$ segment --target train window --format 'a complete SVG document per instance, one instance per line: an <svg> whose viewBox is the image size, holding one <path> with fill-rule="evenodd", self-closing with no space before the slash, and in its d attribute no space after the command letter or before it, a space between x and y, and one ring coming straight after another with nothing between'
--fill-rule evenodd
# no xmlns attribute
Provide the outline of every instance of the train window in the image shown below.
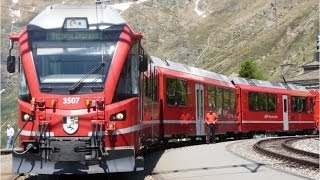
<svg viewBox="0 0 320 180"><path fill-rule="evenodd" d="M215 95L216 99L215 103L216 105L216 110L218 113L218 115L222 115L223 99L223 92L222 88L216 87L216 97Z"/></svg>
<svg viewBox="0 0 320 180"><path fill-rule="evenodd" d="M215 108L216 106L216 96L215 98L216 92L216 88L212 86L208 86L208 104L210 108Z"/></svg>
<svg viewBox="0 0 320 180"><path fill-rule="evenodd" d="M257 93L251 92L249 94L249 110L252 111L258 111L257 104L258 99L257 98Z"/></svg>
<svg viewBox="0 0 320 180"><path fill-rule="evenodd" d="M310 112L313 112L314 106L314 99L312 98L310 98L309 103L309 108Z"/></svg>
<svg viewBox="0 0 320 180"><path fill-rule="evenodd" d="M166 78L166 90L167 103L168 105L172 105L187 106L187 81L183 80L180 80L172 78Z"/></svg>
<svg viewBox="0 0 320 180"><path fill-rule="evenodd" d="M183 80L177 80L177 87L176 91L177 97L178 105L186 106L187 104L187 81Z"/></svg>
<svg viewBox="0 0 320 180"><path fill-rule="evenodd" d="M283 103L284 107L285 108L283 108L285 113L286 111L287 113L287 99L284 99L284 105Z"/></svg>
<svg viewBox="0 0 320 180"><path fill-rule="evenodd" d="M258 111L267 111L267 107L266 109L267 103L267 94L263 93L258 93L258 98L257 105Z"/></svg>
<svg viewBox="0 0 320 180"><path fill-rule="evenodd" d="M230 109L230 91L228 89L224 89L223 98L223 108L226 109Z"/></svg>
<svg viewBox="0 0 320 180"><path fill-rule="evenodd" d="M21 63L20 64L20 76L19 81L20 79L19 86L19 99L25 102L31 103L30 102L31 98L30 91L28 85L26 81L26 79L25 75L24 70Z"/></svg>
<svg viewBox="0 0 320 180"><path fill-rule="evenodd" d="M158 101L158 74L156 74L156 71L155 68L153 72L150 72L148 73L152 75L144 75L145 83L144 82L145 91L145 95L150 101L154 101L154 102Z"/></svg>
<svg viewBox="0 0 320 180"><path fill-rule="evenodd" d="M235 110L236 108L236 92L233 90L231 90L230 93L230 106L231 110Z"/></svg>
<svg viewBox="0 0 320 180"><path fill-rule="evenodd" d="M249 110L252 111L276 111L276 95L272 94L264 93L250 92L249 95Z"/></svg>
<svg viewBox="0 0 320 180"><path fill-rule="evenodd" d="M138 61L139 63L138 54L138 44L135 44L132 48L127 58L120 74L120 75L117 86L115 95L114 96L114 102L120 101L129 98L133 97L138 95L139 91L139 83L138 78L139 80Z"/></svg>
<svg viewBox="0 0 320 180"><path fill-rule="evenodd" d="M101 92L104 90L104 83L107 79L109 68L119 41L123 26L111 27L100 31L86 30L80 30L66 31L55 29L50 30L40 29L35 30L31 29L28 32L30 51L31 49L38 80L41 86L40 90L45 93L72 94L85 94ZM137 92L138 88L133 87L131 90ZM134 76L135 72L134 68L132 68L132 76ZM130 80L135 82L135 77ZM133 62L130 66L136 66Z"/></svg>
<svg viewBox="0 0 320 180"><path fill-rule="evenodd" d="M295 112L307 112L307 99L306 97L292 96L291 99L292 107L292 111Z"/></svg>
<svg viewBox="0 0 320 180"><path fill-rule="evenodd" d="M277 103L276 99L277 99L276 95L272 94L268 94L267 109L269 111L276 111L276 101Z"/></svg>

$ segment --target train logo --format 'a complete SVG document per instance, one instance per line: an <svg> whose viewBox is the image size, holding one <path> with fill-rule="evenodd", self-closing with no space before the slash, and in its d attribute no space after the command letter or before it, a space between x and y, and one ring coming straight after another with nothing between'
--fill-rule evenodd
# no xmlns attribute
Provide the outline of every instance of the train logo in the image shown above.
<svg viewBox="0 0 320 180"><path fill-rule="evenodd" d="M79 126L78 121L78 117L72 116L66 116L68 117L64 117L63 120L63 128L66 133L70 134L70 135L75 133L78 129Z"/></svg>

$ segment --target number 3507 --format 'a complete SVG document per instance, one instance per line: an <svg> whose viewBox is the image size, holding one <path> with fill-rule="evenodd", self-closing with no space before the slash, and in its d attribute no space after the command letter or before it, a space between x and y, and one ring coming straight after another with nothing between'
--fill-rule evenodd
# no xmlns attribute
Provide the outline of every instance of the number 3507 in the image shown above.
<svg viewBox="0 0 320 180"><path fill-rule="evenodd" d="M78 97L71 97L73 98L69 97L67 98L63 98L63 104L77 104L79 102L80 98Z"/></svg>

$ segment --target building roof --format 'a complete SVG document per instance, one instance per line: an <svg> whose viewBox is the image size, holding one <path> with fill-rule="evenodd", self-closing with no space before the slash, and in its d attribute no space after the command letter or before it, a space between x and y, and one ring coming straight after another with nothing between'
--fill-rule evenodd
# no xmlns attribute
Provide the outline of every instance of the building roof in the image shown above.
<svg viewBox="0 0 320 180"><path fill-rule="evenodd" d="M319 80L320 73L319 69L317 70L309 71L304 73L300 75L295 76L290 78L287 78L287 81L299 81L304 80L317 79Z"/></svg>
<svg viewBox="0 0 320 180"><path fill-rule="evenodd" d="M313 61L301 67L305 68L304 69L304 73L293 77L287 78L286 81L289 82L301 85L307 88L308 89L319 89L320 87L320 73L319 68L320 62L316 61Z"/></svg>

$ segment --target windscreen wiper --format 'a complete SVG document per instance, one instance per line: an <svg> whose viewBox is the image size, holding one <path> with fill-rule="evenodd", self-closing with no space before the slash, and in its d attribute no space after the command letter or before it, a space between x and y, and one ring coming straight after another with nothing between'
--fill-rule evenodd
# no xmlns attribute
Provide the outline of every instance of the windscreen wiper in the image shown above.
<svg viewBox="0 0 320 180"><path fill-rule="evenodd" d="M84 80L92 74L98 71L99 69L105 65L105 62L103 61L101 61L98 65L94 67L86 74L76 83L70 88L69 87L69 92L70 94L74 94L80 87Z"/></svg>

